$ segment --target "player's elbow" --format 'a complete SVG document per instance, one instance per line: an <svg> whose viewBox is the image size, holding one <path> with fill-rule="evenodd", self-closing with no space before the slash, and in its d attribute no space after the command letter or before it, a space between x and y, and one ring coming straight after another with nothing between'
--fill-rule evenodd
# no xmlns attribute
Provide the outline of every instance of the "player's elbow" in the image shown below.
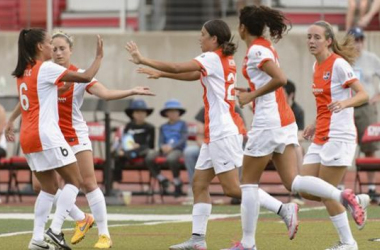
<svg viewBox="0 0 380 250"><path fill-rule="evenodd" d="M287 83L287 78L284 76L280 76L282 77L278 77L278 81L277 81L279 86L282 87L286 85Z"/></svg>

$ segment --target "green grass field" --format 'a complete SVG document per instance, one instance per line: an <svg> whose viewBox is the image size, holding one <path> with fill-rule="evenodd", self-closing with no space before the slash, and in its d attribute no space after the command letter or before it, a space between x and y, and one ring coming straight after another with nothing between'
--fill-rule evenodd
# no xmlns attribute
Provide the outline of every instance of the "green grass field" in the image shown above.
<svg viewBox="0 0 380 250"><path fill-rule="evenodd" d="M191 214L191 206L162 206L155 206L108 207L109 214L128 214L157 215L157 219L144 221L110 221L110 230L114 245L112 249L154 249L160 250L167 249L171 245L184 241L189 237L191 230L191 222L161 222L159 215ZM338 239L334 228L325 210L317 210L305 207L299 212L300 224L298 234L293 241L288 240L285 224L281 223L277 216L264 211L260 218L257 233L257 244L259 250L273 250L324 249L336 243ZM229 247L233 240L240 240L241 232L240 217L228 217L228 218L212 220L209 222L207 239L208 249L213 250ZM0 249L26 249L31 236L31 233L4 237L8 233L32 231L32 220L12 219L0 219ZM362 231L358 231L350 218L353 233L361 250L380 249L380 242L369 241L370 238L380 238L380 206L371 206L368 212L368 221L366 226ZM97 239L97 229L93 227L83 241L73 247L73 249L92 249ZM239 213L239 206L213 206L213 214L234 215ZM14 207L1 206L0 215L5 215L9 213L32 213L33 207ZM66 240L71 239L72 231L65 231ZM73 222L66 222L63 228L72 228ZM159 223L155 225L145 225L152 222Z"/></svg>

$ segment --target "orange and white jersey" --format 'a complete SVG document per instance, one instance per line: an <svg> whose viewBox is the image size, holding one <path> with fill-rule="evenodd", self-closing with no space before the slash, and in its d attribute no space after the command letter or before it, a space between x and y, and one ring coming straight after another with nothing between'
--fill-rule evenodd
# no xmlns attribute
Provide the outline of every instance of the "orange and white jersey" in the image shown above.
<svg viewBox="0 0 380 250"><path fill-rule="evenodd" d="M316 127L314 143L319 144L323 144L329 140L333 141L356 142L356 128L354 122L353 108L347 108L337 113L333 113L328 109L327 105L335 101L342 101L351 97L352 95L349 85L356 81L357 79L352 68L347 61L334 53L319 65L316 62L314 66L314 71L312 91L316 99L317 111Z"/></svg>
<svg viewBox="0 0 380 250"><path fill-rule="evenodd" d="M201 83L204 89L203 97L205 108L205 137L204 142L207 143L221 139L232 135L245 134L245 130L242 118L235 111L235 91L236 67L235 62L232 56L223 56L221 48L213 52L206 52L195 58L195 60L201 67Z"/></svg>
<svg viewBox="0 0 380 250"><path fill-rule="evenodd" d="M294 114L288 104L287 104L283 88L278 88L277 90L256 98L254 104L254 117L252 123L252 127L256 129L272 129L286 126L296 121L295 120ZM261 37L254 40L248 49L243 65L243 69L242 69L244 77L248 80L250 87L252 91L256 90L266 85L272 78L261 69L264 63L270 60L277 64L279 67L279 62L277 53L269 41Z"/></svg>
<svg viewBox="0 0 380 250"><path fill-rule="evenodd" d="M25 154L33 153L62 146L67 145L58 124L58 102L57 85L61 78L66 73L67 69L52 62L45 62L37 61L33 67L28 66L24 72L24 76L17 78L17 86L20 100L22 120L21 126L20 137L21 148Z"/></svg>
<svg viewBox="0 0 380 250"><path fill-rule="evenodd" d="M75 83L66 91L58 97L59 105L58 103L59 113L59 125L64 136L69 145L72 146L79 144L88 142L88 128L80 110L83 103L85 91L89 92L89 88L91 88L98 80L94 79L89 83ZM84 70L78 68L73 65L70 65L69 70L74 71L83 72Z"/></svg>

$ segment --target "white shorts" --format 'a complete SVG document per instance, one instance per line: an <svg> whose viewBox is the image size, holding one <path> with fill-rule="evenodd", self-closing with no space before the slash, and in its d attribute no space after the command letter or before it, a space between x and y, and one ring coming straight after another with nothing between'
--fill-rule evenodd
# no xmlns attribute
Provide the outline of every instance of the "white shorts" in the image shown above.
<svg viewBox="0 0 380 250"><path fill-rule="evenodd" d="M71 147L72 150L75 155L80 152L85 151L93 151L92 147L92 143L91 142L88 138L84 140L79 140L79 144L75 145Z"/></svg>
<svg viewBox="0 0 380 250"><path fill-rule="evenodd" d="M200 152L196 165L195 169L201 170L205 170L209 169L214 168L215 174L218 174L232 170L237 167L241 167L243 158L243 135L232 135L234 136L229 136L216 141L211 142L208 144L203 143Z"/></svg>
<svg viewBox="0 0 380 250"><path fill-rule="evenodd" d="M252 128L248 133L248 141L245 147L244 154L250 156L256 157L260 157L272 154L274 152L282 154L284 151L287 145L293 144L299 147L298 138L298 128L295 122L284 127L273 129L258 129Z"/></svg>
<svg viewBox="0 0 380 250"><path fill-rule="evenodd" d="M49 149L34 153L26 154L25 156L29 166L32 171L41 172L58 168L68 165L72 163L76 162L76 158L70 146L68 145L55 148Z"/></svg>
<svg viewBox="0 0 380 250"><path fill-rule="evenodd" d="M355 156L356 149L357 143L351 143L336 141L329 141L322 145L313 143L310 145L306 154L304 157L303 164L311 164L320 163L325 166L345 166L347 167L352 165L353 160Z"/></svg>

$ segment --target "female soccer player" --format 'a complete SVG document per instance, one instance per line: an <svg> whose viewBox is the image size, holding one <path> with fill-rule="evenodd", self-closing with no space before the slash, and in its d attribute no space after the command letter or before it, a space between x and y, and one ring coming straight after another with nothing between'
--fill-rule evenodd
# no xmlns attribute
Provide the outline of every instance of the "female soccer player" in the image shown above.
<svg viewBox="0 0 380 250"><path fill-rule="evenodd" d="M237 168L242 165L242 135L245 131L242 119L234 110L235 102L235 90L236 66L232 56L236 50L235 44L231 42L231 33L227 24L220 20L212 20L205 23L201 30L200 43L203 54L190 61L182 63L176 63L157 61L142 56L134 42L129 42L126 47L132 57L131 61L152 67L160 71L148 69L139 69L139 72L148 74L150 78L164 77L189 81L200 80L204 90L203 98L205 109L205 137L197 163L193 180L193 190L194 196L192 237L188 241L170 247L171 250L190 249L207 249L205 238L208 219L211 213L211 200L209 192L209 183L217 175L226 195L232 197L241 198L241 193ZM282 217L288 228L290 238L294 237L296 229L298 208L296 204L283 204L260 189L260 199L261 205L278 214Z"/></svg>
<svg viewBox="0 0 380 250"><path fill-rule="evenodd" d="M243 161L241 214L242 218L243 236L242 240L232 247L231 250L248 249L256 249L255 242L255 232L259 212L258 185L261 176L269 160L272 159L286 188L290 191L308 193L320 197L346 203L353 211L353 215L358 224L363 224L363 211L356 200L352 190L346 190L342 192L319 178L308 176L296 176L297 159L294 146L298 146L297 131L294 115L286 101L282 87L288 80L279 67L279 60L276 52L269 41L263 37L264 31L268 27L270 37L276 41L280 40L288 28L284 17L280 12L264 6L250 6L242 9L239 18L239 33L241 38L246 44L248 49L243 66L243 73L248 81L252 91L240 93L238 97L240 105L244 105L253 101L255 106L255 114L252 124L252 128L249 132Z"/></svg>
<svg viewBox="0 0 380 250"><path fill-rule="evenodd" d="M318 21L309 27L307 35L307 43L310 53L315 56L316 61L313 68L314 72L312 90L316 99L317 109L317 117L315 123L307 127L304 132L304 136L309 139L314 136L313 142L304 158L304 164L301 171L302 175L310 175L318 177L336 186L340 183L345 174L347 167L351 165L355 155L357 138L353 112L353 107L361 105L368 101L368 96L362 85L356 77L352 66L357 56L354 40L351 36L346 36L342 43L338 42L330 24L324 21ZM339 244L328 249L351 250L359 249L352 235L344 206L334 200L322 200L340 237ZM362 194L357 196L362 207L366 207L369 202L369 195ZM351 89L355 92L355 96L351 96ZM359 230L365 225L361 224Z"/></svg>
<svg viewBox="0 0 380 250"><path fill-rule="evenodd" d="M20 135L20 142L29 166L41 184L41 191L38 196L35 205L35 215L33 236L28 249L56 249L49 242L63 249L71 249L66 243L61 228L64 221L75 202L82 181L73 151L65 140L58 124L58 103L57 86L60 81L90 82L99 69L103 53L103 43L98 35L96 57L89 69L82 73L70 71L63 67L48 61L51 57L52 50L51 37L44 29L23 29L20 33L18 43L18 60L17 65L12 75L17 77L17 85L20 101L16 108L21 109L22 121ZM54 196L57 191L57 185L55 181L55 170L59 173L66 183L57 202L57 209L50 227L46 233L46 242L44 238L44 228L52 207ZM6 128L7 140L14 140L13 127L14 116L12 116Z"/></svg>
<svg viewBox="0 0 380 250"><path fill-rule="evenodd" d="M83 179L81 188L86 195L93 216L82 212L75 204L68 215L76 221L76 226L74 234L71 240L71 244L76 244L82 240L87 232L92 226L94 222L94 217L98 228L99 239L94 248L111 248L112 244L107 224L107 216L106 205L103 193L98 187L95 176L91 142L88 133L88 128L80 110L84 97L85 91L98 97L107 100L114 100L136 95L153 95L147 87L136 87L130 90L109 90L94 78L90 83L85 84L75 83L68 83L59 89L60 94L58 107L59 115L59 126L67 142L70 146L76 157L80 173ZM53 54L52 55L54 62L70 70L79 72L83 71L70 63L73 46L73 39L67 34L62 32L58 32L52 35ZM33 189L39 193L41 186L37 179L33 175ZM59 188L54 200L54 205L60 195L61 191Z"/></svg>

